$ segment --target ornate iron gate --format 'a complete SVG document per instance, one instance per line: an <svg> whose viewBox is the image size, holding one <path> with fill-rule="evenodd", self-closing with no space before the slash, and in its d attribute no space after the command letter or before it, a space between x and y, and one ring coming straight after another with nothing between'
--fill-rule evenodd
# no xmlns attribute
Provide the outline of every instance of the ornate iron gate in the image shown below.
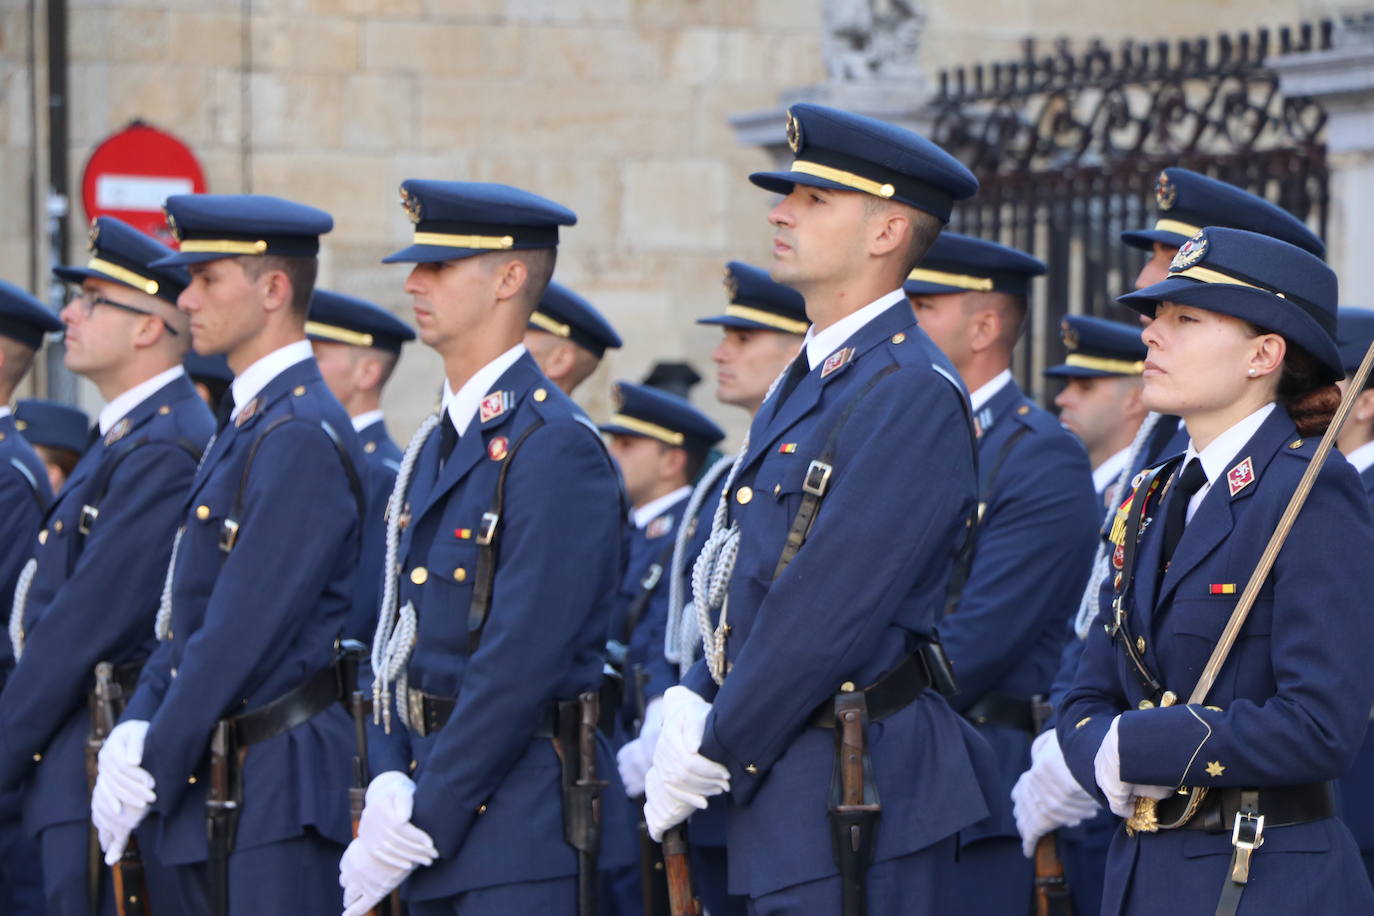
<svg viewBox="0 0 1374 916"><path fill-rule="evenodd" d="M972 168L983 185L977 198L957 210L951 229L1016 245L1048 263L1050 273L1033 287L1029 323L1014 366L1024 389L1045 397L1040 371L1064 356L1057 328L1064 313L1088 313L1130 321L1133 315L1112 300L1131 287L1144 258L1118 240L1120 231L1145 225L1153 215L1155 178L1162 168L1178 164L1235 183L1282 205L1324 236L1328 201L1328 173L1323 135L1326 114L1313 99L1284 97L1263 60L1273 53L1330 48L1332 24L1279 30L1276 42L1268 32L1150 44L1126 42L1114 51L1097 42L1078 52L1061 40L1050 54L1038 54L1033 39L1027 39L1021 60L941 72L932 138Z"/></svg>

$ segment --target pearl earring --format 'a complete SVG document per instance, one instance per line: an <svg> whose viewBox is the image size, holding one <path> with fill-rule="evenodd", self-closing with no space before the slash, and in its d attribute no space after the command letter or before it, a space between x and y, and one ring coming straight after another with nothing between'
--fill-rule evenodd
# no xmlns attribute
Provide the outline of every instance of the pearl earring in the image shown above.
<svg viewBox="0 0 1374 916"><path fill-rule="evenodd" d="M1250 370L1249 368L1248 373L1247 373L1249 377L1254 377L1256 374L1256 370L1252 368Z"/></svg>

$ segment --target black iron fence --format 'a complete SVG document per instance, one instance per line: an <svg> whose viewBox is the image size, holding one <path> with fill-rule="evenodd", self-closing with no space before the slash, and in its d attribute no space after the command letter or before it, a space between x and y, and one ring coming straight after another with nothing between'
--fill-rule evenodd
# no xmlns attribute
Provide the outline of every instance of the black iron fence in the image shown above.
<svg viewBox="0 0 1374 916"><path fill-rule="evenodd" d="M1276 74L1263 66L1269 55L1330 48L1333 26L1325 22L1293 29L1150 44L1127 42L1112 50L1098 42L1077 51L1061 40L1045 54L1028 38L1021 60L954 69L940 74L933 139L972 168L983 185L976 199L958 208L951 229L1004 242L1035 254L1049 265L1049 274L1034 287L1026 336L1018 351L1015 370L1026 390L1044 395L1040 370L1063 357L1058 328L1065 312L1133 320L1113 298L1132 287L1144 257L1119 241L1119 232L1153 222L1155 179L1161 169L1179 164L1254 191L1293 212L1324 237L1328 206L1328 173L1324 141L1325 113L1313 99L1282 96Z"/></svg>

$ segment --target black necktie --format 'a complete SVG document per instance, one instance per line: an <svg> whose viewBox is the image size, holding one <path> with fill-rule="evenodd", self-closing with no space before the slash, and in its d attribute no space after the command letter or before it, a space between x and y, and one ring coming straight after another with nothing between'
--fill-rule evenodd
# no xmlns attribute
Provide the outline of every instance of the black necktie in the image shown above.
<svg viewBox="0 0 1374 916"><path fill-rule="evenodd" d="M804 347L802 352L795 358L790 367L788 372L779 386L777 393L777 403L779 407L783 404L788 397L810 370L809 361Z"/></svg>
<svg viewBox="0 0 1374 916"><path fill-rule="evenodd" d="M458 433L451 418L446 413L440 425L440 442L439 451L441 467L451 455L459 439Z"/></svg>
<svg viewBox="0 0 1374 916"><path fill-rule="evenodd" d="M230 417L235 405L232 388L227 388L224 392L221 398L216 412L217 420L217 430L222 431L229 421Z"/></svg>
<svg viewBox="0 0 1374 916"><path fill-rule="evenodd" d="M101 439L99 424L98 422L91 425L86 444L87 451L88 449Z"/></svg>
<svg viewBox="0 0 1374 916"><path fill-rule="evenodd" d="M1187 509L1192 497L1207 481L1200 459L1195 457L1189 462L1175 482L1168 500L1166 511L1162 559L1167 563L1171 558L1186 525Z"/></svg>

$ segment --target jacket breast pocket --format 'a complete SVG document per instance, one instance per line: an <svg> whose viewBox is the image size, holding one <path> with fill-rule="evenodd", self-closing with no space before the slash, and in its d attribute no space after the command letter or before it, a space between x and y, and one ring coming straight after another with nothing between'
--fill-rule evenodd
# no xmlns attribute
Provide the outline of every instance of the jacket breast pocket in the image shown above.
<svg viewBox="0 0 1374 916"><path fill-rule="evenodd" d="M1253 605L1209 697L1210 701L1224 707L1228 698L1243 697L1259 699L1272 695L1276 689L1270 652L1270 642L1274 619L1274 600L1272 595L1262 592ZM1168 628L1174 635L1174 649L1183 658L1194 683L1219 640L1239 600L1237 595L1175 599L1169 613ZM1177 671L1173 659L1165 659L1170 673Z"/></svg>
<svg viewBox="0 0 1374 916"><path fill-rule="evenodd" d="M741 524L742 534L739 571L743 574L771 579L807 489L823 491L829 484L829 474L819 467L812 469L812 458L798 454L774 454L762 463L752 482L748 484L748 495L741 501L743 485L737 485L731 494L733 516Z"/></svg>

